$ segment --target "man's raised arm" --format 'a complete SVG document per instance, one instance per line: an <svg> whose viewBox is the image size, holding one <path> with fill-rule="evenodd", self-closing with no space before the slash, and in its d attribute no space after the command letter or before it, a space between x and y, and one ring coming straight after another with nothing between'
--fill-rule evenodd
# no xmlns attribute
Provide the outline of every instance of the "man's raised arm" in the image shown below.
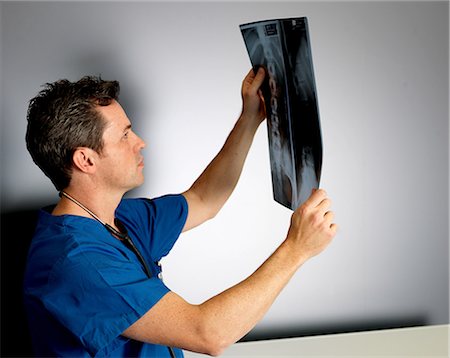
<svg viewBox="0 0 450 358"><path fill-rule="evenodd" d="M242 113L221 150L190 188L183 193L188 203L189 211L187 220L183 231L188 230L215 216L225 203L233 191L239 179L243 166L257 129L265 117L265 110L263 98L259 90L265 75L264 71L261 67L256 74L251 69L243 81L242 88L243 109Z"/></svg>

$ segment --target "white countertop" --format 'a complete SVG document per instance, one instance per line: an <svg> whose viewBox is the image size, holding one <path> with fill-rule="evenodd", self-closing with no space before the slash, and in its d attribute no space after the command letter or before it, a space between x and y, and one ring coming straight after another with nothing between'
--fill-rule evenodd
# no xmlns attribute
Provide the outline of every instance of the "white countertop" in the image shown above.
<svg viewBox="0 0 450 358"><path fill-rule="evenodd" d="M365 332L323 335L318 336L237 343L226 350L222 357L336 357L376 357L449 357L449 325L435 325L409 328L378 330ZM202 357L202 355L189 352L185 352L185 358L193 358Z"/></svg>

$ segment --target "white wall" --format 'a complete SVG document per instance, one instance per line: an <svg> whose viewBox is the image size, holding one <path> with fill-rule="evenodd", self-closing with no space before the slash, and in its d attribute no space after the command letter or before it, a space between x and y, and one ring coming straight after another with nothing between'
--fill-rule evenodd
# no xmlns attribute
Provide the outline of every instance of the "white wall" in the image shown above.
<svg viewBox="0 0 450 358"><path fill-rule="evenodd" d="M240 84L250 65L238 25L246 22L281 17L308 16L309 22L324 144L324 159L321 184L331 196L340 231L328 250L305 265L290 283L257 328L256 333L272 329L360 325L370 322L423 322L433 324L448 323L448 7L444 1L436 3L422 2L331 2L169 3L157 2L1 3L1 67L2 75L1 154L2 204L5 211L54 202L57 196L49 181L30 160L24 141L27 103L39 90L41 84L63 78L75 80L86 74L101 74L104 79L118 79L122 86L122 102L139 134L146 140L146 184L132 194L154 196L186 189L220 148L240 112ZM291 212L272 201L266 128L262 126L257 134L236 192L216 219L182 236L165 263L165 278L170 287L191 302L200 302L241 280L254 271L285 237Z"/></svg>

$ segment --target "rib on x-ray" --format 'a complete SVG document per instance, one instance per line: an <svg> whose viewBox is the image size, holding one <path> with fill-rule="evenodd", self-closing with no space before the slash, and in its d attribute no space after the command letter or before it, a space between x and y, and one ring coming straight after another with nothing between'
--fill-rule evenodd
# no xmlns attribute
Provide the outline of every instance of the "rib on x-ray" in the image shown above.
<svg viewBox="0 0 450 358"><path fill-rule="evenodd" d="M266 79L263 85L262 90L266 105L270 159L274 199L281 204L294 210L308 198L313 188L318 188L320 180L322 163L322 141L318 106L307 19L303 17L286 19L268 20L239 25L241 30L250 59L254 67L263 66L266 71Z"/></svg>

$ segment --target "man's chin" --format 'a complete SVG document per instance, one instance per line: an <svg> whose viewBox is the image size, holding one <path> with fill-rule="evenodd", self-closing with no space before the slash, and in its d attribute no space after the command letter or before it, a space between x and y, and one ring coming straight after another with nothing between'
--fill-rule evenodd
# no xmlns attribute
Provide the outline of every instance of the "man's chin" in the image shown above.
<svg viewBox="0 0 450 358"><path fill-rule="evenodd" d="M126 192L132 191L134 189L138 188L143 185L144 181L144 178L142 174L142 177L140 179L136 180L136 182L132 185L131 185L127 188Z"/></svg>
<svg viewBox="0 0 450 358"><path fill-rule="evenodd" d="M136 188L142 186L144 183L145 182L144 175L142 174L139 179L135 187Z"/></svg>

